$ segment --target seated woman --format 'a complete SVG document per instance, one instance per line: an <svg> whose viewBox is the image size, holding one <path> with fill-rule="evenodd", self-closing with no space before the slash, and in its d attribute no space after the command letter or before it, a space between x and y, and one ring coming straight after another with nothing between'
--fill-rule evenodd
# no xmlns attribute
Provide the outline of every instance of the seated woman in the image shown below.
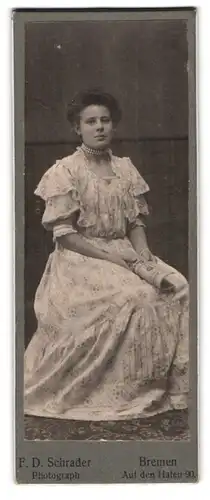
<svg viewBox="0 0 210 500"><path fill-rule="evenodd" d="M109 94L97 91L87 91L77 95L69 107L68 118L81 139L81 144L72 155L57 161L43 176L35 192L46 202L42 222L45 228L53 233L55 248L50 255L35 297L35 311L38 323L37 330L25 352L25 413L40 416L86 420L114 420L146 417L172 409L186 408L188 391L188 288L186 279L175 270L150 253L145 235L143 218L149 213L144 194L150 189L129 158L114 156L109 148L114 128L122 116L117 101Z"/></svg>

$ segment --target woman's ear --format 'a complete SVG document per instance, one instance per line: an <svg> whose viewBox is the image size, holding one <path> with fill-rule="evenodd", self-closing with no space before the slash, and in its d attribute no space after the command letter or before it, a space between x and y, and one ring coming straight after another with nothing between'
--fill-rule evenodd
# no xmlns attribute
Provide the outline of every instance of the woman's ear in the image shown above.
<svg viewBox="0 0 210 500"><path fill-rule="evenodd" d="M81 136L81 132L80 127L78 123L75 123L74 126L74 130L78 136Z"/></svg>

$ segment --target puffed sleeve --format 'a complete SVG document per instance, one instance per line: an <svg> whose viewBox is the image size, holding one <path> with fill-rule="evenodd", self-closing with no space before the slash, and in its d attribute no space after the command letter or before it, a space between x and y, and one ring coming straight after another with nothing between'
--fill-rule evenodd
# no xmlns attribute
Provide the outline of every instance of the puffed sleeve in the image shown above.
<svg viewBox="0 0 210 500"><path fill-rule="evenodd" d="M49 231L53 231L53 237L54 241L58 237L67 234L76 233L77 231L75 227L76 216L80 209L80 199L75 176L71 174L71 169L59 162L57 162L44 174L35 191L35 195L41 197L45 202L45 210L42 219L42 223L45 229Z"/></svg>
<svg viewBox="0 0 210 500"><path fill-rule="evenodd" d="M129 201L128 206L129 204L128 215L128 228L129 230L137 226L145 226L145 218L149 213L148 205L146 200L145 195L150 189L148 185L139 172L133 164L130 158L126 158L127 176L130 184L129 193Z"/></svg>

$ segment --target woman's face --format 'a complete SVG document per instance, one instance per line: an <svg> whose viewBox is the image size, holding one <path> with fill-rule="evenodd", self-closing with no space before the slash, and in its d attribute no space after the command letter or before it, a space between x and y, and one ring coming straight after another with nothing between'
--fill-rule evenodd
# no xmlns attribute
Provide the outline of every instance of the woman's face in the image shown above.
<svg viewBox="0 0 210 500"><path fill-rule="evenodd" d="M109 109L102 105L89 105L81 111L79 124L76 128L77 133L78 133L82 136L83 142L87 147L94 149L104 149L109 145L112 138L113 128L113 124L110 113Z"/></svg>

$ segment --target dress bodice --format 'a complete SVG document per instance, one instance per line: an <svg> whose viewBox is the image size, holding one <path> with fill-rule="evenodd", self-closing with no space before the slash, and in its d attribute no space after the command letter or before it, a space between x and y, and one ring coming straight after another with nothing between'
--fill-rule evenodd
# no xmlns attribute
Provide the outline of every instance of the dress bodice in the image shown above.
<svg viewBox="0 0 210 500"><path fill-rule="evenodd" d="M76 225L75 229L95 237L123 237L126 233L128 223L135 223L141 214L148 215L148 208L144 196L149 189L147 184L134 166L129 158L120 158L110 153L110 164L113 175L99 177L91 167L91 159L87 157L80 146L74 154L57 161L43 176L34 194L42 197L45 201L46 205L42 221L45 228L51 230L60 223L72 224L76 219ZM77 213L77 218L73 217Z"/></svg>

